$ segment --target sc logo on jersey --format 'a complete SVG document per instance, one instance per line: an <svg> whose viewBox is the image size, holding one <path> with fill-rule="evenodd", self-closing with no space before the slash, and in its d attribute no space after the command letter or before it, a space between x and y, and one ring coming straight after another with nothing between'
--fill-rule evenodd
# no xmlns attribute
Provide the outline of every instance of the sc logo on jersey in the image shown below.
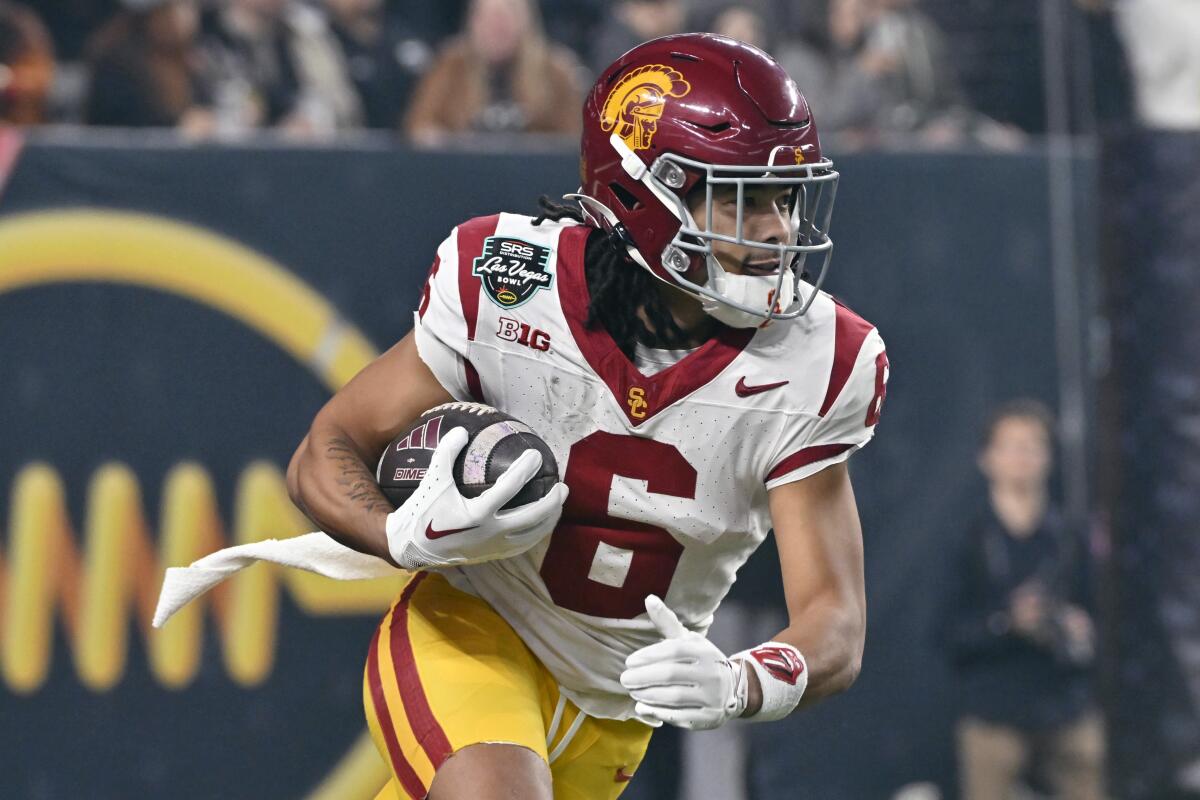
<svg viewBox="0 0 1200 800"><path fill-rule="evenodd" d="M547 269L551 249L519 239L493 236L486 239L480 256L474 259L472 266L472 274L480 279L486 294L493 303L503 308L515 308L529 300L537 290L549 288L553 281L553 274Z"/></svg>
<svg viewBox="0 0 1200 800"><path fill-rule="evenodd" d="M639 419L644 419L646 415L646 410L649 406L649 402L646 400L645 391L642 387L635 386L630 388L627 395L627 404L629 407L629 415L634 418Z"/></svg>
<svg viewBox="0 0 1200 800"><path fill-rule="evenodd" d="M502 340L515 342L532 349L544 352L549 350L551 342L549 333L539 329L533 328L528 323L522 323L517 320L506 317L499 317L499 328L496 335Z"/></svg>

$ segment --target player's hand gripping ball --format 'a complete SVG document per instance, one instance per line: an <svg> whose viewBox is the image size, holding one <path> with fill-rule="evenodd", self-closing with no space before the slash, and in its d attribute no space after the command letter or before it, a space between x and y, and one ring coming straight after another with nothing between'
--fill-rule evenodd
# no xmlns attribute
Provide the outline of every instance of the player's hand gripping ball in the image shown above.
<svg viewBox="0 0 1200 800"><path fill-rule="evenodd" d="M444 435L455 428L463 428L467 434L467 443L454 461L453 476L463 498L478 497L495 483L523 453L531 449L541 454L542 462L540 468L518 493L501 507L510 509L544 497L559 480L558 466L550 447L525 424L491 406L477 403L457 402L434 407L419 417L389 445L379 461L377 478L384 495L398 508L416 491L425 476L434 453Z"/></svg>
<svg viewBox="0 0 1200 800"><path fill-rule="evenodd" d="M408 569L482 562L517 555L535 545L553 530L566 498L567 487L559 481L557 463L548 445L523 423L489 406L473 403L449 403L426 411L391 443L381 457L376 474L381 490L398 508L387 518L388 547L395 562Z"/></svg>

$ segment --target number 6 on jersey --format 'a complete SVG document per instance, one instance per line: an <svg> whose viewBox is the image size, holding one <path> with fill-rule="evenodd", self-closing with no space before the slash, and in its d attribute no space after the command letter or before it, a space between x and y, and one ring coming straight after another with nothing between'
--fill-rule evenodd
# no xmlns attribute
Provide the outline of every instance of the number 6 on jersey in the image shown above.
<svg viewBox="0 0 1200 800"><path fill-rule="evenodd" d="M594 616L631 619L645 612L644 599L648 594L666 595L684 547L669 533L660 527L610 516L608 509L614 476L645 481L650 493L694 500L698 474L674 446L645 438L597 431L571 446L564 482L571 488L562 518L553 534L540 571L552 599L559 607Z"/></svg>

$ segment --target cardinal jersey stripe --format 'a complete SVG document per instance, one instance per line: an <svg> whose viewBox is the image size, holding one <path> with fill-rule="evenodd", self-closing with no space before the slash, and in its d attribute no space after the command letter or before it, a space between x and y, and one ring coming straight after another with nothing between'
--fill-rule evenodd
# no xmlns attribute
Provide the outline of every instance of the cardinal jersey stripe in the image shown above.
<svg viewBox="0 0 1200 800"><path fill-rule="evenodd" d="M474 219L459 226L457 236L459 292L463 315L467 328L467 339L471 341L475 340L481 290L479 280L472 275L472 264L474 259L481 251L486 238L495 234L500 215L495 215Z"/></svg>
<svg viewBox="0 0 1200 800"><path fill-rule="evenodd" d="M584 270L563 267L559 271L560 296L574 341L592 369L605 383L631 425L636 427L711 381L739 356L754 336L754 329L723 328L719 335L709 340L684 360L650 376L643 375L625 356L608 333L598 326L587 327L589 297ZM589 228L581 226L563 233L563 249L569 248L575 265L582 264Z"/></svg>
<svg viewBox="0 0 1200 800"><path fill-rule="evenodd" d="M418 309L418 315L421 319L424 317L429 305L432 288L432 282L437 274L440 264L440 256L435 255L432 265L424 286Z"/></svg>
<svg viewBox="0 0 1200 800"><path fill-rule="evenodd" d="M769 481L805 466L842 454L855 445L849 444L830 444L810 447L801 450L785 458L776 465L767 476L766 480Z"/></svg>
<svg viewBox="0 0 1200 800"><path fill-rule="evenodd" d="M472 400L479 403L486 403L486 401L478 371L469 359L464 359L463 364L467 387Z"/></svg>
<svg viewBox="0 0 1200 800"><path fill-rule="evenodd" d="M872 325L841 304L835 301L835 334L833 363L825 397L819 412L822 417L826 415L849 380L859 353L865 340L873 329Z"/></svg>

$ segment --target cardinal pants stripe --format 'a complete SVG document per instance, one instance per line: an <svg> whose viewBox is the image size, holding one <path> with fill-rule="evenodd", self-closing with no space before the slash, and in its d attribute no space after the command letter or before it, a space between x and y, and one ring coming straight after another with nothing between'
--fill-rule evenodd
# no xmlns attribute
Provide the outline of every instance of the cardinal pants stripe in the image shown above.
<svg viewBox="0 0 1200 800"><path fill-rule="evenodd" d="M379 643L383 626L372 637L367 663L368 678L367 683L369 691L366 706L374 718L367 720L378 728L385 742L393 772L408 795L414 798L424 798L427 792L426 788L420 778L404 756L397 738L395 727L386 699L381 677Z"/></svg>
<svg viewBox="0 0 1200 800"><path fill-rule="evenodd" d="M417 573L402 592L399 602L393 611L390 638L392 660L406 714L410 725L418 740L436 771L454 751L443 729L433 713L421 682L408 631L408 611L413 595L430 573Z"/></svg>

